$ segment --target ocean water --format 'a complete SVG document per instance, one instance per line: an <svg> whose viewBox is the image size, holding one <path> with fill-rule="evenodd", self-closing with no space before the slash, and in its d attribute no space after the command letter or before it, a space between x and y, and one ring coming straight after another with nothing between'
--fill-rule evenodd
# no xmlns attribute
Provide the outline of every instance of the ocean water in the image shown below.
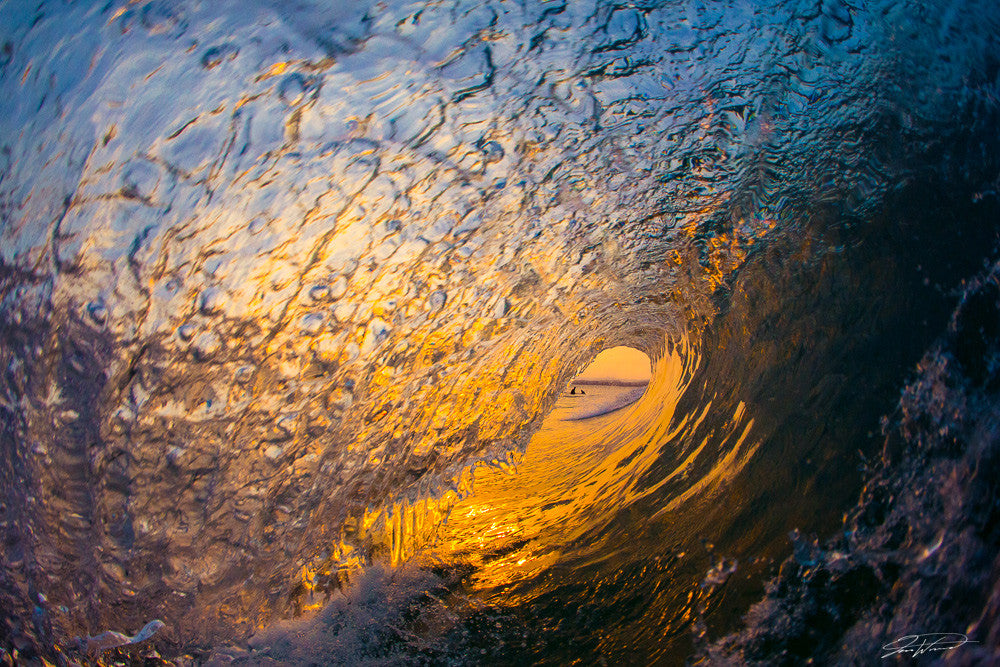
<svg viewBox="0 0 1000 667"><path fill-rule="evenodd" d="M1000 479L997 474L1000 370L1000 202L1000 12L993 2L415 2L112 2L0 2L0 618L0 656L17 661L287 664L753 664L990 663L1000 652ZM570 399L564 389L600 350L621 344L645 351L653 361L653 378L636 402L581 419L617 387Z"/></svg>

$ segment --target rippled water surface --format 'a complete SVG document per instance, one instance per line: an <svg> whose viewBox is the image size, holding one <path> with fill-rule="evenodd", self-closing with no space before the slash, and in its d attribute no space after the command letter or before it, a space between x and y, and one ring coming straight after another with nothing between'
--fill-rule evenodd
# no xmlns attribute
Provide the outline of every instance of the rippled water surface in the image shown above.
<svg viewBox="0 0 1000 667"><path fill-rule="evenodd" d="M977 643L940 653L943 659L990 661L997 653L995 426L999 321L996 286L1000 15L991 2L391 2L0 2L0 616L0 649L20 661L118 658L266 663L740 663L865 662L896 637L917 632L962 632ZM560 394L599 351L622 344L647 352L654 377L639 400L609 413ZM604 387L582 401L598 406Z"/></svg>

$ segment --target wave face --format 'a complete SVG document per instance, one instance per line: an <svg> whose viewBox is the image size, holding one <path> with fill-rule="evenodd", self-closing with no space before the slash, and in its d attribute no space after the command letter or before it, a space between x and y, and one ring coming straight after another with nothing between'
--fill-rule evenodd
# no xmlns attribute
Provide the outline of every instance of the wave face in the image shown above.
<svg viewBox="0 0 1000 667"><path fill-rule="evenodd" d="M726 653L767 662L782 643L709 642L731 632L791 550L787 533L831 535L873 474L892 478L898 467L857 470L881 445L880 416L891 412L914 365L948 325L955 284L980 269L997 233L998 12L991 3L796 2L611 4L534 2L208 3L150 2L0 4L0 324L1 602L5 648L45 654L102 631L134 632L156 617L167 624L154 641L167 654L241 640L266 625L328 604L297 648L281 637L252 649L297 661L322 645L347 661L469 659L558 661L583 656L675 661ZM626 410L567 426L556 400L566 383L603 348L635 346L654 359L654 377L644 397ZM499 517L519 517L526 541L506 533L474 548L469 537L484 526L461 512L518 487ZM379 620L382 634L367 635L344 619L346 600L367 600L355 623ZM821 623L818 636L838 638L850 623ZM850 613L860 616L873 600L850 600ZM424 615L401 620L414 603Z"/></svg>

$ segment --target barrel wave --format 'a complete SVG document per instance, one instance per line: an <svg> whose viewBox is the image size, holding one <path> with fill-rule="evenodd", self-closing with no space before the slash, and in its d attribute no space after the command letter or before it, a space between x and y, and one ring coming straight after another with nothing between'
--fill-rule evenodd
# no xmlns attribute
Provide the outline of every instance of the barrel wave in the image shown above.
<svg viewBox="0 0 1000 667"><path fill-rule="evenodd" d="M502 664L592 662L783 664L878 661L883 645L919 632L960 633L939 658L989 661L998 654L996 374L1000 333L996 256L1000 217L1000 13L992 2L566 2L493 0L441 2L42 2L0 2L0 656L26 661L234 661L249 664ZM639 348L653 360L653 377L639 400L584 415L560 394L602 349Z"/></svg>

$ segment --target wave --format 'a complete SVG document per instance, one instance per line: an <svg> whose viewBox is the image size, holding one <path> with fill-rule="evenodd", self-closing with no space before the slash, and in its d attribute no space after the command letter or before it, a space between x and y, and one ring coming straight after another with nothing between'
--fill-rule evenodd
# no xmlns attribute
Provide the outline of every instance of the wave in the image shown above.
<svg viewBox="0 0 1000 667"><path fill-rule="evenodd" d="M575 420L582 420L604 415L619 410L632 404L639 400L646 390L646 385L639 387L635 387L628 391L624 392L616 392L616 394L604 400L596 405L590 405L578 408L566 419ZM587 403L593 403L596 402L592 400Z"/></svg>
<svg viewBox="0 0 1000 667"><path fill-rule="evenodd" d="M817 656L830 663L857 664L895 655L913 655L925 637L929 644L942 639L935 652L974 664L996 660L995 615L998 586L993 563L996 552L995 492L997 403L990 387L996 384L994 359L997 355L998 267L996 263L967 283L945 333L920 360L914 377L904 389L892 419L883 419L884 445L871 464L858 503L846 513L842 532L822 540L793 533L794 552L767 586L765 595L747 614L744 628L702 649L701 658L708 662L737 661L743 664L773 664L775 654L789 664ZM921 630L938 627L943 635L920 635Z"/></svg>
<svg viewBox="0 0 1000 667"><path fill-rule="evenodd" d="M828 604L820 594L779 592L821 587L831 567L794 579L782 562L820 547L801 535L834 535L866 486L934 472L888 457L882 472L858 471L880 446L879 421L903 395L925 392L931 419L993 398L986 388L962 396L908 383L908 373L947 325L957 282L979 272L996 234L998 13L987 3L760 3L726 7L696 2L420 4L200 3L150 1L0 6L0 530L0 643L26 659L75 654L74 637L127 636L157 619L166 624L149 640L166 656L230 651L252 661L292 641L282 628L323 621L286 658L335 645L345 660L549 661L601 656L677 663L689 656L768 662L803 634L781 623L772 642L761 628L775 606ZM642 350L653 360L654 376L642 397L620 410L574 422L562 419L558 393L601 350L618 344ZM965 337L961 378L992 378L992 323ZM856 621L876 635L867 597L816 631L830 643ZM924 442L906 417L902 421L906 452ZM504 518L512 532L486 533L489 516ZM372 636L351 624L380 618ZM493 496L493 510L462 514ZM904 557L903 582L918 569Z"/></svg>

